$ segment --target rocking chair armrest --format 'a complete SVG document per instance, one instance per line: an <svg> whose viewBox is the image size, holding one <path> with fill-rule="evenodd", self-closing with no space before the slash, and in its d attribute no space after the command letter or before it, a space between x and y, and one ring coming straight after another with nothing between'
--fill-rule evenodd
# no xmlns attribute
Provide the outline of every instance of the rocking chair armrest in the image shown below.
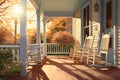
<svg viewBox="0 0 120 80"><path fill-rule="evenodd" d="M94 57L95 57L99 54L95 54L98 53L98 48L92 48L89 50L92 54L93 52Z"/></svg>
<svg viewBox="0 0 120 80"><path fill-rule="evenodd" d="M100 48L95 47L97 48L94 48L94 50L98 50Z"/></svg>
<svg viewBox="0 0 120 80"><path fill-rule="evenodd" d="M27 50L27 53L28 55L31 54L31 50Z"/></svg>
<svg viewBox="0 0 120 80"><path fill-rule="evenodd" d="M85 48L80 48L80 52L81 51Z"/></svg>
<svg viewBox="0 0 120 80"><path fill-rule="evenodd" d="M80 50L83 50L85 48L80 48Z"/></svg>
<svg viewBox="0 0 120 80"><path fill-rule="evenodd" d="M82 52L84 48L81 48L75 52L80 53Z"/></svg>
<svg viewBox="0 0 120 80"><path fill-rule="evenodd" d="M103 56L99 55L97 55L95 56L101 58Z"/></svg>
<svg viewBox="0 0 120 80"><path fill-rule="evenodd" d="M92 50L92 48L86 48L83 50L88 52Z"/></svg>
<svg viewBox="0 0 120 80"><path fill-rule="evenodd" d="M99 48L95 48L91 50L94 51L96 53L97 50L98 52Z"/></svg>

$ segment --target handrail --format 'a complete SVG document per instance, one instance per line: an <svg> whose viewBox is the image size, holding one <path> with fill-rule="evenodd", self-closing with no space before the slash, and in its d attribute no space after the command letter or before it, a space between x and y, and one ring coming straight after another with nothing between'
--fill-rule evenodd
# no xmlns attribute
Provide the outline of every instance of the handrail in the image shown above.
<svg viewBox="0 0 120 80"><path fill-rule="evenodd" d="M12 49L12 52L11 52L13 56L13 61L16 61L16 57L17 58L17 62L21 61L19 60L20 58L19 59L20 52L19 47L20 49L19 45L0 45L0 49ZM17 49L17 50L16 51L16 49ZM16 53L16 54L15 55L15 53Z"/></svg>
<svg viewBox="0 0 120 80"><path fill-rule="evenodd" d="M19 48L19 45L0 45L0 48Z"/></svg>

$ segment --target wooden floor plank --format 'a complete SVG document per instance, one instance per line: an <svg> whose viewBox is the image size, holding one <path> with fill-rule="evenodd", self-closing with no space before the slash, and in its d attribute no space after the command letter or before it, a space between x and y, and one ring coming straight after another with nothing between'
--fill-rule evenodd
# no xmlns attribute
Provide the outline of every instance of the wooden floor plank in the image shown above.
<svg viewBox="0 0 120 80"><path fill-rule="evenodd" d="M27 76L26 77L22 77L18 80L120 80L120 70L115 68L106 68L98 69L94 69L82 64L78 63L74 63L72 59L67 56L48 56L45 61L43 65L40 65L32 66L32 68L30 68Z"/></svg>

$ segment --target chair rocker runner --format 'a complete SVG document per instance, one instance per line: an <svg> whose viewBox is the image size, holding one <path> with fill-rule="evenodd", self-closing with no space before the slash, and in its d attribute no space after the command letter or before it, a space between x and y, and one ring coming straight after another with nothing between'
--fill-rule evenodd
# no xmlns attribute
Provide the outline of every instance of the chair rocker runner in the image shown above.
<svg viewBox="0 0 120 80"><path fill-rule="evenodd" d="M101 39L101 38L100 49L93 49L91 53L89 54L87 63L89 63L90 64L90 67L95 66L95 67L108 67L108 66L111 66L111 64L110 63L108 63L108 49L109 49L110 33L109 34L103 34ZM92 65L91 65L92 64Z"/></svg>

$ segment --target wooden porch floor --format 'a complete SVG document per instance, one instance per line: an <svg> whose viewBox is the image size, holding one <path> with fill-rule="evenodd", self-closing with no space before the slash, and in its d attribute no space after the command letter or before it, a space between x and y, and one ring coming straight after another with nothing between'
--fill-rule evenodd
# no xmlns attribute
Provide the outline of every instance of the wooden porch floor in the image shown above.
<svg viewBox="0 0 120 80"><path fill-rule="evenodd" d="M42 66L40 65L32 66L32 68L29 68L28 73L29 74L25 77L22 77L16 80L120 80L120 70L115 68L108 69L106 68L100 70L96 69L89 68L89 67L79 63L74 63L72 59L67 56L49 56L46 58L46 62Z"/></svg>

